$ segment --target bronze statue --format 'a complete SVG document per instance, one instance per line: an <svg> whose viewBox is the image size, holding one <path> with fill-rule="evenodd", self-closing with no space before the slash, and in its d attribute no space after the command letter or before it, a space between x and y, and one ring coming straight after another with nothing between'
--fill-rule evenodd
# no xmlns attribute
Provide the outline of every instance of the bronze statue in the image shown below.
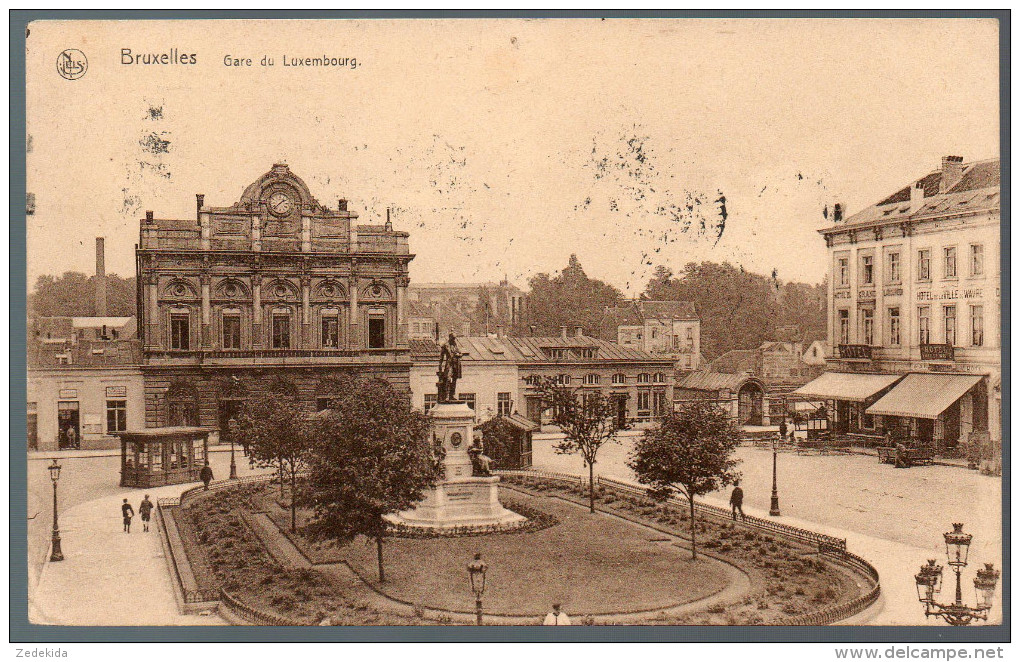
<svg viewBox="0 0 1020 662"><path fill-rule="evenodd" d="M437 373L439 380L437 384L438 390L438 402L443 403L453 402L456 395L456 382L462 376L461 365L461 358L462 354L458 347L454 333L450 332L447 342L442 345L440 355L439 369Z"/></svg>
<svg viewBox="0 0 1020 662"><path fill-rule="evenodd" d="M476 432L472 445L467 450L472 463L473 476L492 476L491 469L492 462L491 458L484 454L484 447L481 432Z"/></svg>

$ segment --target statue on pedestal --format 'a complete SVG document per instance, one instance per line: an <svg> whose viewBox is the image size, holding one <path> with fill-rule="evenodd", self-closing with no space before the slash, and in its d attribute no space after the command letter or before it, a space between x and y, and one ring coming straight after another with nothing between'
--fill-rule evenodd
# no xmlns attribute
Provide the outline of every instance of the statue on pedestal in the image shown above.
<svg viewBox="0 0 1020 662"><path fill-rule="evenodd" d="M491 458L484 454L484 447L482 439L482 435L480 432L475 434L472 445L467 450L472 462L473 476L492 476L491 470L492 462Z"/></svg>
<svg viewBox="0 0 1020 662"><path fill-rule="evenodd" d="M462 354L458 347L454 333L450 332L448 339L441 347L439 367L437 374L439 380L437 384L439 403L449 403L455 401L456 389L456 382L462 376L461 363Z"/></svg>

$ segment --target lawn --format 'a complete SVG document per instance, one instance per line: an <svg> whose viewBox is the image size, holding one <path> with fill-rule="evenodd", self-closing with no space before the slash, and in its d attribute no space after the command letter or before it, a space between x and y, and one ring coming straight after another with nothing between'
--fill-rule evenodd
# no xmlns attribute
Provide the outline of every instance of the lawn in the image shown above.
<svg viewBox="0 0 1020 662"><path fill-rule="evenodd" d="M571 614L599 614L651 610L685 603L717 593L726 586L733 571L720 562L706 557L692 562L688 549L678 547L665 535L602 513L590 514L583 509L551 497L533 497L515 493L512 498L556 516L558 524L538 532L454 538L387 538L384 551L387 580L382 586L377 583L375 546L362 539L336 551L363 577L394 598L425 606L450 610L470 611L474 605L466 566L478 551L488 565L484 603L486 613L512 615L543 614L557 601Z"/></svg>

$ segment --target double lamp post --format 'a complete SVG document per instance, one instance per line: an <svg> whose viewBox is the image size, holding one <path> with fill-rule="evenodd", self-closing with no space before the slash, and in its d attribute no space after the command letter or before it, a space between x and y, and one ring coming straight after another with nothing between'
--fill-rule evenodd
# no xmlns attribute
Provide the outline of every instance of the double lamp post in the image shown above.
<svg viewBox="0 0 1020 662"><path fill-rule="evenodd" d="M61 467L54 457L51 464L48 468L53 486L53 521L50 562L62 561L64 558L61 547L61 539L59 534L58 519L57 484L60 475Z"/></svg>
<svg viewBox="0 0 1020 662"><path fill-rule="evenodd" d="M476 625L482 625L482 595L484 594L487 568L487 564L482 561L480 553L476 553L473 561L468 564L467 569L469 573L471 587L475 596L476 620Z"/></svg>

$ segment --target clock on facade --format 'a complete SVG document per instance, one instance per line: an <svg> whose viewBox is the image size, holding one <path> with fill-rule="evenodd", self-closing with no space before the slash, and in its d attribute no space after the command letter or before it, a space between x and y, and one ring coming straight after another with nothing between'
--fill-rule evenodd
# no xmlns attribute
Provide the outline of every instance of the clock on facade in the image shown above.
<svg viewBox="0 0 1020 662"><path fill-rule="evenodd" d="M270 196L268 203L269 211L276 216L284 216L290 213L293 203L291 197L287 194L283 192L276 192Z"/></svg>

